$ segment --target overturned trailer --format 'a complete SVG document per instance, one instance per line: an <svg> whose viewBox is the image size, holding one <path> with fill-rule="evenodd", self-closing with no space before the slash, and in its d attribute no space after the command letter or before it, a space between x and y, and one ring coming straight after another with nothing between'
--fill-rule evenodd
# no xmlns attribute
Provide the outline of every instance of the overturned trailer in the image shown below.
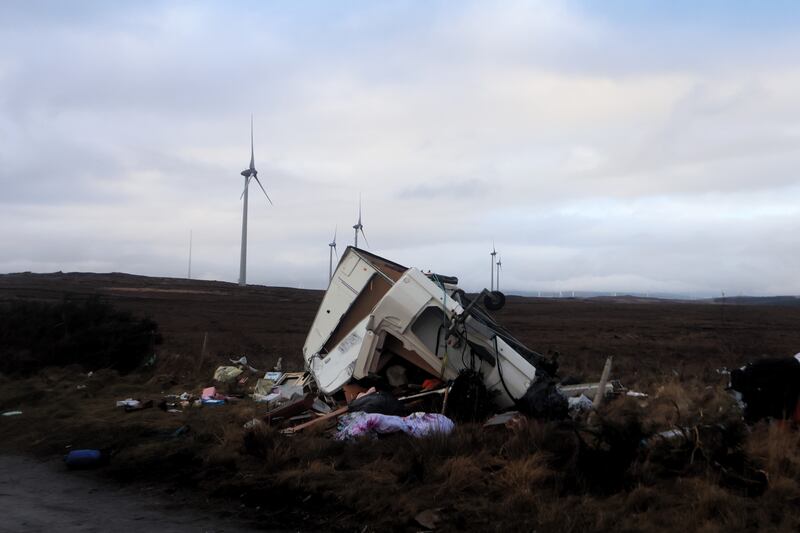
<svg viewBox="0 0 800 533"><path fill-rule="evenodd" d="M556 363L524 346L479 307L479 303L491 310L500 309L505 299L501 293L484 291L472 300L457 286L458 280L405 267L358 248L348 247L338 264L303 347L305 363L321 392L332 395L350 382L380 375L391 366L399 364L428 376L446 381L454 379L466 368L478 372L498 408L512 407L534 383L551 380L557 369Z"/></svg>

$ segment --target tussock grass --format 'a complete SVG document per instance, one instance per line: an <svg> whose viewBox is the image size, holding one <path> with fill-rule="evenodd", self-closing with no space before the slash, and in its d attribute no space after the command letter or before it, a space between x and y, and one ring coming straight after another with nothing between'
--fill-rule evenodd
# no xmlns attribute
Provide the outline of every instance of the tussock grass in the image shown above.
<svg viewBox="0 0 800 533"><path fill-rule="evenodd" d="M800 518L787 510L800 503L800 432L785 424L760 424L747 429L722 387L697 380L668 382L646 401L623 398L607 403L591 421L542 422L528 419L510 427L483 428L481 424L461 424L451 434L417 439L396 435L347 443L337 442L321 429L290 437L262 423L245 430L243 424L262 415L263 406L244 401L220 407L190 408L176 415L153 409L126 414L112 407L115 400L125 397L157 398L162 392L180 392L186 388L160 380L144 389L136 379L111 373L88 377L77 369L59 368L22 380L5 380L0 405L10 408L25 404L24 417L8 418L6 448L24 448L46 455L64 453L67 447L106 447L114 453L106 472L119 479L169 483L209 493L232 503L238 511L281 527L321 530L367 530L416 531L416 513L433 509L441 519L438 530L520 531L645 531L650 529L698 531L797 530ZM678 428L682 430L678 438L653 438L655 432ZM190 427L184 436L172 438L170 434L181 425Z"/></svg>

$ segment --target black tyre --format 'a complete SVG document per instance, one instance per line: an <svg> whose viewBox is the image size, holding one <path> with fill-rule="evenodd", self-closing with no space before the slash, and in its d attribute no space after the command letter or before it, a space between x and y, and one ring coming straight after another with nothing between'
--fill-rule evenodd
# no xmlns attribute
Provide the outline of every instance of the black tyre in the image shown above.
<svg viewBox="0 0 800 533"><path fill-rule="evenodd" d="M503 308L505 304L506 300L505 296L502 292L498 291L492 291L484 297L484 307L491 311L497 311Z"/></svg>

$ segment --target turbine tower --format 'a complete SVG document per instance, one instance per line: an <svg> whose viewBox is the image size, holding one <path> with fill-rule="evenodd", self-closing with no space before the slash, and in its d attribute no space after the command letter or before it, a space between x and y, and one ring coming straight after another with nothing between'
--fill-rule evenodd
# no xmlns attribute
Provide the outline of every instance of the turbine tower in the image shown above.
<svg viewBox="0 0 800 533"><path fill-rule="evenodd" d="M361 199L359 196L359 207L358 222L353 226L354 232L354 244L355 248L358 248L358 239L359 233L360 231L367 246L369 245L363 230L362 220L361 205Z"/></svg>
<svg viewBox="0 0 800 533"><path fill-rule="evenodd" d="M257 176L257 172L254 162L253 120L252 114L251 117L251 158L249 167L240 173L244 178L244 189L241 198L243 202L242 230L241 247L240 264L239 285L243 286L246 285L246 268L247 246L247 228L248 206L248 187L251 179L255 179L271 205L273 205L267 193Z"/></svg>
<svg viewBox="0 0 800 533"><path fill-rule="evenodd" d="M335 227L335 231L332 242L328 244L329 248L330 248L329 253L329 282L332 277L333 272L332 267L333 255L335 251L337 259L338 261L338 253L336 250L336 237L337 231Z"/></svg>
<svg viewBox="0 0 800 533"><path fill-rule="evenodd" d="M192 230L190 229L189 251L188 262L188 273L187 278L191 280L191 275L192 253Z"/></svg>
<svg viewBox="0 0 800 533"><path fill-rule="evenodd" d="M493 245L493 250L490 254L491 258L491 290L494 291L494 285L495 279L494 275L495 259L497 252L496 253L494 242Z"/></svg>
<svg viewBox="0 0 800 533"><path fill-rule="evenodd" d="M496 283L496 287L497 291L500 291L500 275L502 263L501 258L498 254L498 260L496 264L497 268L496 277L497 282Z"/></svg>

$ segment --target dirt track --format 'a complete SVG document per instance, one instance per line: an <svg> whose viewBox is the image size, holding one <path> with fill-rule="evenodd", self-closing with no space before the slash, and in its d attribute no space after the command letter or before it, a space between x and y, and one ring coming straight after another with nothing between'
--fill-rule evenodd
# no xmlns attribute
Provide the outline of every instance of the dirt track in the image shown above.
<svg viewBox="0 0 800 533"><path fill-rule="evenodd" d="M202 532L242 532L255 530L235 520L200 510L195 506L187 506L187 501L160 488L134 490L107 481L103 482L91 473L66 471L64 466L57 461L40 462L17 456L0 456L0 532L28 533L56 531L60 533L80 533L113 531L117 533L157 531L167 533Z"/></svg>

